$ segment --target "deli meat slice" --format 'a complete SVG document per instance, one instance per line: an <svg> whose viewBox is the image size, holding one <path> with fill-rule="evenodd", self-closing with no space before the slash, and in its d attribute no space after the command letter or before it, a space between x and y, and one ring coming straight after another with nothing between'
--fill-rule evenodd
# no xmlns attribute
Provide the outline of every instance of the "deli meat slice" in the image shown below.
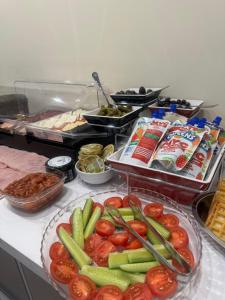
<svg viewBox="0 0 225 300"><path fill-rule="evenodd" d="M35 172L39 172L37 171L44 172L45 170L45 163L48 159L44 156L39 155L35 153L31 153L26 151L10 148L6 146L0 146L0 164L2 163L6 165L10 168L19 171L28 172L26 173Z"/></svg>
<svg viewBox="0 0 225 300"><path fill-rule="evenodd" d="M11 183L16 180L18 180L30 173L39 172L45 172L45 162L49 159L44 156L39 155L35 153L31 153L26 151L19 150L7 147L8 146L0 146L0 190L2 190L8 186Z"/></svg>
<svg viewBox="0 0 225 300"><path fill-rule="evenodd" d="M11 183L16 180L18 180L27 175L27 173L25 172L17 171L10 168L3 168L5 169L1 169L0 176L0 190L2 190L8 186Z"/></svg>

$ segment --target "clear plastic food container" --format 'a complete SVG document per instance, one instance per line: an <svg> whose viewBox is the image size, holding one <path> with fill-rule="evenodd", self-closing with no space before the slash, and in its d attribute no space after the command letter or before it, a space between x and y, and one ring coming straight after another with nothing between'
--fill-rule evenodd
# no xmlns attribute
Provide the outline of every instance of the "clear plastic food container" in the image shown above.
<svg viewBox="0 0 225 300"><path fill-rule="evenodd" d="M3 196L7 199L10 204L11 205L16 208L31 213L35 212L48 205L54 202L60 194L62 191L64 187L64 177L63 173L56 171L58 172L54 172L54 175L58 175L59 181L51 186L51 187L46 188L40 192L36 193L31 196L27 197L17 197L3 192ZM51 174L53 173L48 173Z"/></svg>

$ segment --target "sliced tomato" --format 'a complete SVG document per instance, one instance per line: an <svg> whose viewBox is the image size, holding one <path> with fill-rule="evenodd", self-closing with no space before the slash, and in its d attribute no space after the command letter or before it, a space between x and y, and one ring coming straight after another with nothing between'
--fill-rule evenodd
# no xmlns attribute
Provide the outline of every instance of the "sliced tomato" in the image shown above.
<svg viewBox="0 0 225 300"><path fill-rule="evenodd" d="M127 222L133 230L137 232L138 234L143 236L146 235L147 231L147 226L144 222L137 220L131 220L133 221L129 221Z"/></svg>
<svg viewBox="0 0 225 300"><path fill-rule="evenodd" d="M188 246L189 240L188 235L185 229L181 227L178 226L170 229L171 234L170 241L176 249L183 248Z"/></svg>
<svg viewBox="0 0 225 300"><path fill-rule="evenodd" d="M97 265L102 266L108 266L108 258L110 253L116 251L116 247L109 241L107 240L102 242L101 242L95 250L94 256L93 258Z"/></svg>
<svg viewBox="0 0 225 300"><path fill-rule="evenodd" d="M179 221L178 217L173 214L166 214L161 217L160 216L159 222L169 229L175 227L179 225Z"/></svg>
<svg viewBox="0 0 225 300"><path fill-rule="evenodd" d="M115 230L115 226L112 222L107 220L101 219L96 222L96 231L99 235L104 236L109 236L113 234Z"/></svg>
<svg viewBox="0 0 225 300"><path fill-rule="evenodd" d="M151 300L152 298L152 294L147 284L141 283L137 283L128 287L124 294L124 300Z"/></svg>
<svg viewBox="0 0 225 300"><path fill-rule="evenodd" d="M73 222L73 214L72 214L69 219L69 222L72 226Z"/></svg>
<svg viewBox="0 0 225 300"><path fill-rule="evenodd" d="M95 202L93 204L93 210L97 207L99 207L101 209L101 213L105 212L104 211L104 207L101 203Z"/></svg>
<svg viewBox="0 0 225 300"><path fill-rule="evenodd" d="M71 224L67 223L62 223L58 225L56 229L57 235L59 235L59 228L62 227L68 232L68 234L72 236L72 228Z"/></svg>
<svg viewBox="0 0 225 300"><path fill-rule="evenodd" d="M49 255L52 260L65 259L69 259L70 256L68 251L67 251L65 247L62 243L58 242L56 242L52 244L49 251Z"/></svg>
<svg viewBox="0 0 225 300"><path fill-rule="evenodd" d="M120 197L111 197L107 199L104 201L104 206L109 205L113 206L117 208L121 208L122 206L122 198Z"/></svg>
<svg viewBox="0 0 225 300"><path fill-rule="evenodd" d="M94 233L85 240L84 247L85 252L91 257L93 258L94 254L94 252L97 247L104 239L104 238L96 233Z"/></svg>
<svg viewBox="0 0 225 300"><path fill-rule="evenodd" d="M142 243L137 239L135 239L131 240L126 246L126 249L129 249L127 250L132 249L138 249L143 247Z"/></svg>
<svg viewBox="0 0 225 300"><path fill-rule="evenodd" d="M94 300L123 300L123 294L121 290L116 286L112 285L105 285L105 286L100 288Z"/></svg>
<svg viewBox="0 0 225 300"><path fill-rule="evenodd" d="M97 289L95 283L85 275L77 275L69 284L69 291L72 298L72 299L77 300L93 300L97 292Z"/></svg>
<svg viewBox="0 0 225 300"><path fill-rule="evenodd" d="M142 204L141 205L141 201L136 195L132 194L130 194L126 196L123 198L123 207L127 207L131 206L129 204L129 200L131 200L137 205L141 208Z"/></svg>
<svg viewBox="0 0 225 300"><path fill-rule="evenodd" d="M154 218L160 218L163 214L163 210L164 208L162 204L158 203L149 203L151 204L147 204L144 208L144 214L147 216Z"/></svg>
<svg viewBox="0 0 225 300"><path fill-rule="evenodd" d="M166 298L172 296L176 292L177 286L178 285L176 279L175 274L173 273L168 269L162 266L158 266L158 267L151 268L147 273L146 277L146 281L153 295L160 298Z"/></svg>
<svg viewBox="0 0 225 300"><path fill-rule="evenodd" d="M52 261L50 267L50 272L53 278L57 281L64 284L68 284L76 275L77 277L78 268L74 261L71 259L66 259L68 260L62 259L64 260L61 259Z"/></svg>
<svg viewBox="0 0 225 300"><path fill-rule="evenodd" d="M178 251L178 252L185 260L190 266L193 269L195 265L194 258L194 257L190 249L186 248L181 248L176 250ZM177 261L173 259L172 262L174 266L175 266L177 270L181 272L185 272L185 268L180 265Z"/></svg>
<svg viewBox="0 0 225 300"><path fill-rule="evenodd" d="M112 235L108 237L108 240L114 244L116 246L125 246L128 242L129 238L129 234L126 232L118 232L120 233L115 233Z"/></svg>

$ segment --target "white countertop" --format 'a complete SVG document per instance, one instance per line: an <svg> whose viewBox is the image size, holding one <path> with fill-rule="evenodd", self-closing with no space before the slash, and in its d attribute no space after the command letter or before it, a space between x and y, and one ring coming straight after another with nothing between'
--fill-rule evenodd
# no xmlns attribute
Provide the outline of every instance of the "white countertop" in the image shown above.
<svg viewBox="0 0 225 300"><path fill-rule="evenodd" d="M61 198L51 206L38 213L32 214L24 213L14 209L9 205L5 199L0 200L0 247L2 248L30 269L43 278L47 279L42 268L40 253L40 248L43 231L47 224L57 211L71 201L76 199L79 196L92 190L96 191L100 191L108 189L112 187L112 183L99 186L88 185L84 183L78 178L65 185L65 191ZM221 249L215 246L213 242L204 235L203 236L203 255L201 267L201 272L198 283L195 289L195 294L190 299L218 300L225 299L223 291L223 273L225 269L225 252L222 253Z"/></svg>

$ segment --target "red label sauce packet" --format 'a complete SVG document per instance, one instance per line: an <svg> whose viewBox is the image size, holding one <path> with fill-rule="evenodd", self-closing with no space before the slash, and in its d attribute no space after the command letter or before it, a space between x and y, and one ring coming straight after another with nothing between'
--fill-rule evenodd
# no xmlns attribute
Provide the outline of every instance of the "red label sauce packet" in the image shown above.
<svg viewBox="0 0 225 300"><path fill-rule="evenodd" d="M132 134L127 146L125 148L123 154L122 152L121 160L125 160L131 163L139 165L147 166L150 160L152 155L157 147L159 142L162 138L166 132L171 122L164 120L153 118L144 118L149 120L142 128L142 135L139 135L139 139L135 138L137 134L137 130L140 129L140 125L137 124L134 130L134 134Z"/></svg>
<svg viewBox="0 0 225 300"><path fill-rule="evenodd" d="M162 142L155 154L152 160L153 166L157 163L162 166L168 170L175 171L175 172L180 171L185 167L190 160L201 141L206 131L205 129L195 127L186 125L187 126L175 126L170 128L168 133Z"/></svg>
<svg viewBox="0 0 225 300"><path fill-rule="evenodd" d="M217 145L217 142L220 130L217 128L213 128L215 129L210 129L204 136L199 146L196 150L193 156L190 161L186 166L181 172L181 176L182 175L200 180L204 180L205 177L212 159L214 151Z"/></svg>

